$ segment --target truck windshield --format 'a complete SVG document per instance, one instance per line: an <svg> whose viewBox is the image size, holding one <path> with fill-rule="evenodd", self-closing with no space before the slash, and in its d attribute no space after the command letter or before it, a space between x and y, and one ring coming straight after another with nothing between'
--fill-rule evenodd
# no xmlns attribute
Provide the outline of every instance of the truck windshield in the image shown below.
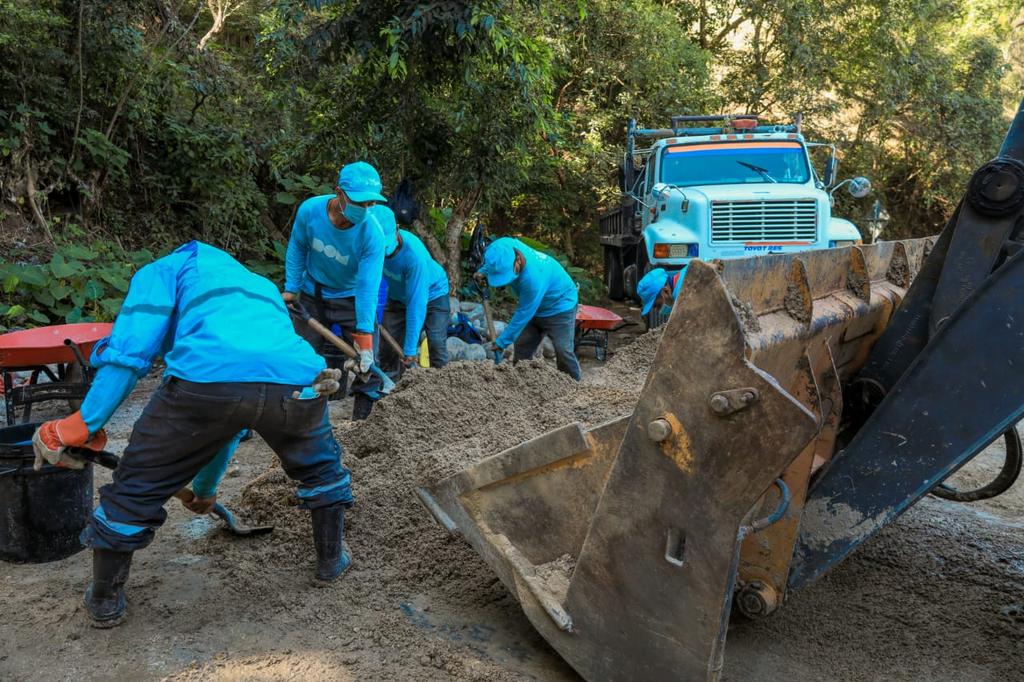
<svg viewBox="0 0 1024 682"><path fill-rule="evenodd" d="M759 183L806 183L810 178L806 155L803 147L799 142L777 141L712 143L667 146L662 158L661 182L683 187L698 185Z"/></svg>

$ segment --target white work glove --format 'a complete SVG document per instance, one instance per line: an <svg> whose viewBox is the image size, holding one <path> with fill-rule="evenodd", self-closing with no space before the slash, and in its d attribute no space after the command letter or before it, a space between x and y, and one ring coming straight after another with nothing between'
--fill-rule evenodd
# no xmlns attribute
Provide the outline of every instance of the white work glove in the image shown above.
<svg viewBox="0 0 1024 682"><path fill-rule="evenodd" d="M312 387L315 392L321 396L329 396L337 392L340 388L340 380L342 376L342 370L333 368L327 368L320 371L312 383Z"/></svg>
<svg viewBox="0 0 1024 682"><path fill-rule="evenodd" d="M358 360L350 360L345 363L345 368L360 375L366 375L374 363L373 342L373 338L372 334L360 333L354 333L352 336L354 345L358 355Z"/></svg>
<svg viewBox="0 0 1024 682"><path fill-rule="evenodd" d="M61 445L55 448L47 445L38 428L33 435L32 440L34 455L33 469L37 471L41 470L45 462L53 466L72 469L83 469L86 462L65 452L65 447Z"/></svg>

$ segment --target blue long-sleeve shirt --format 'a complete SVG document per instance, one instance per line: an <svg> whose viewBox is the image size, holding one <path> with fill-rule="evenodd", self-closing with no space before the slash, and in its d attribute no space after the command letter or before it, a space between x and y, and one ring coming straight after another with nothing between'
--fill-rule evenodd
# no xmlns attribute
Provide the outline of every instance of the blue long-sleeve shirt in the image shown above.
<svg viewBox="0 0 1024 682"><path fill-rule="evenodd" d="M224 382L262 382L302 386L310 384L326 362L296 333L277 288L268 280L251 272L225 252L195 240L140 269L131 280L129 290L109 337L96 344L89 362L98 371L80 410L91 433L99 430L131 390L137 379L148 372L154 359L162 355L166 364L165 375L201 383Z"/></svg>
<svg viewBox="0 0 1024 682"><path fill-rule="evenodd" d="M391 211L386 206L376 205L368 209L366 218L358 224L344 229L336 227L328 217L328 203L336 195L323 195L309 198L301 204L296 214L286 254L285 275L285 291L315 295L316 282L320 284L322 296L328 299L353 297L355 301L356 332L373 333L374 327L377 296L381 283L385 241L383 229L376 216L379 211Z"/></svg>
<svg viewBox="0 0 1024 682"><path fill-rule="evenodd" d="M102 428L158 356L163 355L167 366L165 375L202 383L217 382L261 382L300 385L309 385L326 363L295 331L276 287L268 280L249 271L227 253L195 240L139 270L134 277L110 336L95 344L89 363L97 371L80 411L91 434ZM233 438L197 477L200 497L213 494L239 441Z"/></svg>
<svg viewBox="0 0 1024 682"><path fill-rule="evenodd" d="M445 270L431 257L426 247L417 236L405 230L399 230L402 242L401 246L392 256L385 258L383 272L387 285L388 298L402 304L406 309L405 332L403 343L403 351L406 356L415 356L421 331L425 320L428 302L436 298L448 295L449 284Z"/></svg>
<svg viewBox="0 0 1024 682"><path fill-rule="evenodd" d="M521 253L525 261L522 270L510 285L518 296L518 305L510 321L496 341L497 345L503 348L513 343L531 319L535 317L547 317L574 309L578 304L578 291L575 283L564 269L555 259L511 238L502 238L510 241L515 249Z"/></svg>

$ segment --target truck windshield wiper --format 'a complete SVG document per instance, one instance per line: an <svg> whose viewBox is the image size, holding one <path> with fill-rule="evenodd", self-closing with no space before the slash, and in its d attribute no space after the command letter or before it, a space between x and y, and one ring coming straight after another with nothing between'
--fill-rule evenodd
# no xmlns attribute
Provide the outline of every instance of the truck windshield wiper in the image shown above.
<svg viewBox="0 0 1024 682"><path fill-rule="evenodd" d="M742 161L737 161L737 163L759 174L768 181L776 184L778 181L770 175L769 171L762 167Z"/></svg>

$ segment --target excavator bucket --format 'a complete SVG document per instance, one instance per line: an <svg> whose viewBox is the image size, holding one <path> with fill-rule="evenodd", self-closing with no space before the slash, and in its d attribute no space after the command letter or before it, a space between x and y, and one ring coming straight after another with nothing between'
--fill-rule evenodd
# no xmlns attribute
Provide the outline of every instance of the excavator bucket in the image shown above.
<svg viewBox="0 0 1024 682"><path fill-rule="evenodd" d="M716 679L722 668L726 628L733 602L750 616L771 613L783 600L809 480L833 456L843 401L842 388L865 362L873 342L885 329L933 242L926 239L716 262L692 262L633 414L590 428L572 423L505 451L418 492L422 501L442 526L463 536L498 574L536 628L583 677L590 680Z"/></svg>

